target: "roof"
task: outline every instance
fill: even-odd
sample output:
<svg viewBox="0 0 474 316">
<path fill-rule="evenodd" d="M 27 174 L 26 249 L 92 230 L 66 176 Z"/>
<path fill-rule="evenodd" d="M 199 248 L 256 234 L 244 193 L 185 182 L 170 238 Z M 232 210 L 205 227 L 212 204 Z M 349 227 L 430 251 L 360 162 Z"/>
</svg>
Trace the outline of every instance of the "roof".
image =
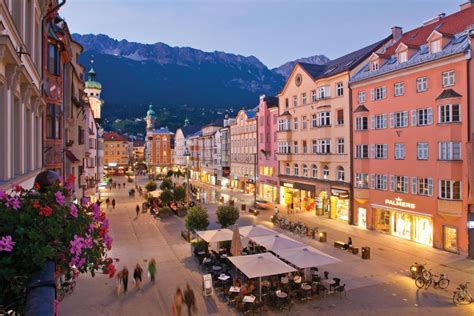
<svg viewBox="0 0 474 316">
<path fill-rule="evenodd" d="M 141 140 L 136 140 L 134 141 L 133 142 L 133 147 L 141 147 L 145 145 L 145 141 Z"/>
<path fill-rule="evenodd" d="M 65 150 L 65 153 L 67 157 L 70 161 L 74 163 L 75 162 L 79 162 L 80 160 L 75 156 L 73 152 L 69 150 Z"/>
<path fill-rule="evenodd" d="M 256 117 L 257 113 L 255 110 L 246 110 L 244 111 L 248 118 L 248 119 L 252 119 Z"/>
<path fill-rule="evenodd" d="M 265 96 L 265 98 L 263 100 L 265 101 L 268 108 L 274 107 L 278 107 L 279 105 L 279 99 L 277 97 L 271 96 Z"/>
<path fill-rule="evenodd" d="M 354 111 L 354 113 L 363 112 L 369 112 L 369 110 L 363 105 L 359 105 Z"/>
<path fill-rule="evenodd" d="M 124 141 L 128 142 L 129 140 L 124 136 L 119 134 L 119 133 L 113 131 L 111 132 L 104 132 L 103 137 L 104 141 Z"/>
<path fill-rule="evenodd" d="M 168 127 L 161 127 L 157 129 L 153 129 L 153 134 L 172 134 L 170 135 L 175 134 L 169 130 Z"/>
<path fill-rule="evenodd" d="M 223 127 L 224 123 L 224 119 L 220 118 L 218 119 L 217 119 L 206 125 L 204 126 L 212 126 Z"/>
<path fill-rule="evenodd" d="M 435 99 L 437 100 L 441 99 L 454 98 L 459 98 L 463 96 L 452 89 L 446 89 Z"/>
<path fill-rule="evenodd" d="M 101 83 L 100 83 L 96 81 L 87 80 L 85 83 L 85 88 L 92 89 L 97 89 L 101 90 L 102 88 Z"/>
<path fill-rule="evenodd" d="M 153 111 L 153 106 L 151 103 L 149 106 L 149 110 L 147 112 L 147 116 L 155 116 L 156 114 L 154 110 Z"/>
<path fill-rule="evenodd" d="M 317 65 L 305 63 L 297 63 L 315 80 L 322 78 L 329 77 L 345 71 L 353 69 L 357 64 L 372 54 L 373 51 L 381 47 L 390 37 L 388 37 L 379 41 L 360 49 L 345 55 L 334 60 L 332 60 L 323 65 Z"/>
<path fill-rule="evenodd" d="M 187 125 L 189 126 L 185 126 L 181 128 L 180 128 L 185 138 L 194 133 L 202 129 L 201 128 L 199 125 Z"/>
</svg>

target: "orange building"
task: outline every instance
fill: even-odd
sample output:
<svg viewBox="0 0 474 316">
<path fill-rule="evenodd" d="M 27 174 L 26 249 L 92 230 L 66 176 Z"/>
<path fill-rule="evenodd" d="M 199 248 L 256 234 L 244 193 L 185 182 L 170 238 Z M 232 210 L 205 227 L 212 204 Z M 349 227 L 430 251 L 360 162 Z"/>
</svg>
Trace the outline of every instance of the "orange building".
<svg viewBox="0 0 474 316">
<path fill-rule="evenodd" d="M 166 174 L 167 171 L 170 170 L 172 162 L 172 140 L 174 133 L 170 132 L 166 126 L 161 128 L 152 130 L 147 132 L 147 140 L 145 146 L 145 155 L 148 167 L 150 173 L 157 174 Z"/>
<path fill-rule="evenodd" d="M 353 111 L 354 220 L 359 226 L 449 251 L 474 256 L 474 228 L 473 197 L 473 99 L 469 94 L 473 91 L 474 73 L 472 54 L 474 31 L 474 6 L 472 0 L 462 5 L 460 11 L 448 16 L 441 15 L 406 33 L 402 33 L 401 28 L 395 28 L 393 45 L 380 54 L 373 53 L 366 64 L 351 80 Z"/>
<path fill-rule="evenodd" d="M 126 137 L 121 135 L 116 132 L 106 132 L 103 134 L 104 146 L 104 168 L 107 173 L 116 174 L 124 174 L 131 165 L 132 151 L 132 143 Z"/>
</svg>

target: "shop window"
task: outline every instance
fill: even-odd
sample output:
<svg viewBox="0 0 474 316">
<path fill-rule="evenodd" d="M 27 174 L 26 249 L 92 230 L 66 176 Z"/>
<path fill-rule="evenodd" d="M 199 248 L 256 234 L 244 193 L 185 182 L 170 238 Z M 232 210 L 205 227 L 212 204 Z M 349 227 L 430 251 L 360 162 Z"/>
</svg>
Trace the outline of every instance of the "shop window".
<svg viewBox="0 0 474 316">
<path fill-rule="evenodd" d="M 392 229 L 393 235 L 406 239 L 411 240 L 412 220 L 412 216 L 408 214 L 405 213 L 393 212 L 393 218 Z"/>
<path fill-rule="evenodd" d="M 340 181 L 344 181 L 345 177 L 345 175 L 344 168 L 342 166 L 338 166 L 337 169 L 337 179 Z"/>
<path fill-rule="evenodd" d="M 317 178 L 318 172 L 317 166 L 313 164 L 312 167 L 312 176 L 313 178 Z"/>
<path fill-rule="evenodd" d="M 454 252 L 458 253 L 458 232 L 457 228 L 452 227 L 448 226 L 444 226 L 444 249 L 448 251 Z"/>
<path fill-rule="evenodd" d="M 432 219 L 426 217 L 414 216 L 414 233 L 413 240 L 417 242 L 425 245 L 432 246 L 433 230 L 433 223 Z"/>
<path fill-rule="evenodd" d="M 323 168 L 323 177 L 324 179 L 328 179 L 330 174 L 329 169 L 329 168 L 326 164 Z"/>
</svg>

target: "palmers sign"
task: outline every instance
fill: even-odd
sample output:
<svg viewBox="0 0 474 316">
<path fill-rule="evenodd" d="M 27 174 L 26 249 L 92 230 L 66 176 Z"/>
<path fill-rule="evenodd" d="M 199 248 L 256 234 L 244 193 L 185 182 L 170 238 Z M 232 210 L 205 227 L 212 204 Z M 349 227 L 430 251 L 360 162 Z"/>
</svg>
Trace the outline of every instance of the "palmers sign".
<svg viewBox="0 0 474 316">
<path fill-rule="evenodd" d="M 404 202 L 401 198 L 396 198 L 395 200 L 385 199 L 385 204 L 395 206 L 400 206 L 406 208 L 415 209 L 416 207 L 417 206 L 413 203 Z"/>
</svg>

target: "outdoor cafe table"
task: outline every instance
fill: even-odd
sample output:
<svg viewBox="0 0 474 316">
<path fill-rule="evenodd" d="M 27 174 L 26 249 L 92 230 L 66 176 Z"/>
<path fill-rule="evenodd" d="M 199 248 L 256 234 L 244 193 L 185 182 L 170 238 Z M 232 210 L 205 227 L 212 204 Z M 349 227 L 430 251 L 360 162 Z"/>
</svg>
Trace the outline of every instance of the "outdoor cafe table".
<svg viewBox="0 0 474 316">
<path fill-rule="evenodd" d="M 295 276 L 293 279 L 294 283 L 298 284 L 302 282 L 302 280 L 301 276 Z"/>
<path fill-rule="evenodd" d="M 284 299 L 288 297 L 286 296 L 288 296 L 286 292 L 278 291 L 276 291 L 276 296 L 279 298 Z"/>
<path fill-rule="evenodd" d="M 229 291 L 235 293 L 240 293 L 240 287 L 231 286 Z"/>
<path fill-rule="evenodd" d="M 251 295 L 249 296 L 244 296 L 243 301 L 243 302 L 248 303 L 254 303 L 256 298 L 255 296 Z"/>
<path fill-rule="evenodd" d="M 230 277 L 230 276 L 223 274 L 221 274 L 218 278 L 219 280 L 224 281 L 228 280 Z"/>
<path fill-rule="evenodd" d="M 311 295 L 312 286 L 311 285 L 304 283 L 306 284 L 302 284 L 301 288 L 305 291 L 306 297 L 306 299 L 309 299 Z"/>
</svg>

